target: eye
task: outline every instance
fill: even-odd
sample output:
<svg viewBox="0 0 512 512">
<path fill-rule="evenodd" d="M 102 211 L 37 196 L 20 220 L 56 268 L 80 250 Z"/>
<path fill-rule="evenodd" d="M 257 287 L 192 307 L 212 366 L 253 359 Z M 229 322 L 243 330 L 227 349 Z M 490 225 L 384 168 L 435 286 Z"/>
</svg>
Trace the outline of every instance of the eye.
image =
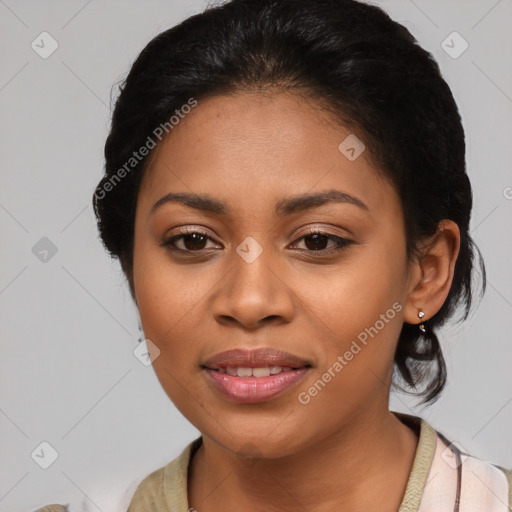
<svg viewBox="0 0 512 512">
<path fill-rule="evenodd" d="M 208 242 L 214 240 L 206 233 L 196 228 L 187 227 L 180 230 L 180 234 L 172 236 L 163 240 L 161 245 L 170 250 L 183 253 L 201 253 L 213 249 L 206 246 Z M 347 239 L 321 231 L 317 229 L 310 229 L 307 234 L 299 238 L 295 243 L 299 241 L 304 240 L 306 248 L 301 250 L 308 252 L 315 252 L 320 253 L 320 256 L 340 252 L 353 242 Z M 329 242 L 334 244 L 329 247 Z"/>
<path fill-rule="evenodd" d="M 196 228 L 182 228 L 180 231 L 181 234 L 167 238 L 162 241 L 161 245 L 167 249 L 184 253 L 187 252 L 195 252 L 200 253 L 209 249 L 206 245 L 209 240 L 213 240 L 208 234 Z"/>
<path fill-rule="evenodd" d="M 353 242 L 347 239 L 321 231 L 317 229 L 311 229 L 307 234 L 299 238 L 297 241 L 304 240 L 307 252 L 318 252 L 322 255 L 330 254 L 339 252 L 345 249 L 349 245 L 353 243 Z M 330 242 L 334 242 L 334 246 L 327 247 L 325 246 Z"/>
</svg>

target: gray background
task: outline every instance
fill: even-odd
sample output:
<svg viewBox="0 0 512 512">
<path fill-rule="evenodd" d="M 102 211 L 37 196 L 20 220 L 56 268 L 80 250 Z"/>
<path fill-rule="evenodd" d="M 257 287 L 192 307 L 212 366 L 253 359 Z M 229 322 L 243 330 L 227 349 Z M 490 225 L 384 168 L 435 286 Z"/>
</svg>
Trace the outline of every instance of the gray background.
<svg viewBox="0 0 512 512">
<path fill-rule="evenodd" d="M 151 367 L 146 367 L 132 354 L 138 343 L 137 315 L 117 262 L 109 260 L 98 239 L 90 200 L 103 169 L 103 147 L 109 124 L 111 85 L 126 75 L 133 60 L 153 36 L 206 6 L 204 1 L 44 1 L 0 0 L 0 32 L 2 55 L 0 67 L 1 159 L 0 217 L 1 235 L 0 302 L 2 327 L 0 401 L 0 512 L 29 511 L 48 503 L 70 503 L 72 512 L 124 510 L 139 480 L 176 456 L 199 432 L 181 416 L 163 392 Z M 511 174 L 512 48 L 509 28 L 512 20 L 512 1 L 391 0 L 380 2 L 393 18 L 407 26 L 423 46 L 435 55 L 460 107 L 467 135 L 469 173 L 476 193 L 472 233 L 487 263 L 489 287 L 484 299 L 466 324 L 450 326 L 444 331 L 442 341 L 449 372 L 449 384 L 439 402 L 426 411 L 405 395 L 392 395 L 391 409 L 423 416 L 437 429 L 480 458 L 512 468 L 512 343 L 511 330 L 512 286 Z M 51 56 L 43 60 L 30 46 L 42 31 L 48 31 L 60 46 Z M 42 469 L 30 455 L 45 440 L 58 451 L 58 459 L 47 469 Z M 469 43 L 469 48 L 455 60 L 440 45 L 455 30 Z M 31 250 L 45 236 L 58 248 L 42 262 Z M 50 455 L 44 449 L 39 460 Z"/>
</svg>

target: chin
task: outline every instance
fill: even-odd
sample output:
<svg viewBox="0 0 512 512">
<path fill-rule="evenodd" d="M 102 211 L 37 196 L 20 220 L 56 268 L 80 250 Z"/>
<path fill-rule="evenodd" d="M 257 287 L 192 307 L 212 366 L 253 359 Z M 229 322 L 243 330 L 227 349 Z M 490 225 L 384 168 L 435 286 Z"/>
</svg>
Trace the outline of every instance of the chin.
<svg viewBox="0 0 512 512">
<path fill-rule="evenodd" d="M 306 440 L 301 440 L 297 438 L 297 429 L 290 431 L 286 430 L 279 433 L 272 432 L 270 436 L 268 432 L 260 433 L 251 432 L 247 429 L 240 428 L 239 432 L 244 433 L 231 436 L 224 431 L 220 436 L 209 436 L 221 447 L 244 460 L 250 461 L 256 459 L 277 459 L 293 455 L 302 449 L 308 444 Z"/>
</svg>

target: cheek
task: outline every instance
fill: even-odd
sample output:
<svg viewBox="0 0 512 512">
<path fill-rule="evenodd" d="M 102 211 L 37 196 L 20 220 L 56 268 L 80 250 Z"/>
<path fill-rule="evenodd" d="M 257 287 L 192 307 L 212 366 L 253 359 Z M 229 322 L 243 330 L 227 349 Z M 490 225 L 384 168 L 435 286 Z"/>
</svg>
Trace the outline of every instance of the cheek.
<svg viewBox="0 0 512 512">
<path fill-rule="evenodd" d="M 201 307 L 201 300 L 208 288 L 207 284 L 190 275 L 179 266 L 172 266 L 154 248 L 144 251 L 141 243 L 140 251 L 135 253 L 134 262 L 134 281 L 139 311 L 146 338 L 156 345 L 158 352 L 152 363 L 153 369 L 163 389 L 178 409 L 189 418 L 202 397 L 195 390 L 197 376 L 195 370 L 199 371 L 197 367 L 196 349 L 191 346 L 194 341 L 194 333 L 199 334 L 199 327 L 203 323 L 198 312 Z"/>
<path fill-rule="evenodd" d="M 204 291 L 201 286 L 185 267 L 177 265 L 172 266 L 170 258 L 164 250 L 156 246 L 154 241 L 143 237 L 136 239 L 134 251 L 134 281 L 137 303 L 146 337 L 158 346 L 161 352 L 161 356 L 166 356 L 180 344 L 171 342 L 182 338 L 184 332 L 190 332 L 197 323 L 194 306 L 199 303 Z M 176 354 L 172 354 L 172 361 L 176 361 L 182 351 L 175 350 Z"/>
<path fill-rule="evenodd" d="M 314 280 L 304 279 L 302 294 L 305 299 L 304 313 L 312 312 L 309 323 L 317 326 L 324 353 L 317 373 L 307 385 L 312 385 L 320 379 L 327 383 L 323 392 L 322 383 L 315 387 L 322 389 L 321 398 L 312 400 L 319 407 L 339 407 L 339 400 L 343 400 L 348 411 L 384 388 L 384 384 L 391 376 L 394 354 L 403 319 L 402 313 L 405 294 L 405 278 L 406 266 L 405 245 L 399 240 L 376 242 L 373 247 L 360 247 L 343 264 L 329 272 L 320 271 Z"/>
<path fill-rule="evenodd" d="M 376 323 L 383 314 L 395 321 L 397 307 L 385 315 L 395 302 L 402 303 L 404 299 L 406 263 L 405 252 L 398 240 L 396 245 L 389 243 L 383 243 L 372 248 L 362 246 L 355 249 L 343 263 L 327 271 L 321 268 L 301 279 L 301 295 L 308 309 L 316 314 L 316 317 L 322 320 L 319 324 L 324 326 L 326 333 L 345 342 Z"/>
</svg>

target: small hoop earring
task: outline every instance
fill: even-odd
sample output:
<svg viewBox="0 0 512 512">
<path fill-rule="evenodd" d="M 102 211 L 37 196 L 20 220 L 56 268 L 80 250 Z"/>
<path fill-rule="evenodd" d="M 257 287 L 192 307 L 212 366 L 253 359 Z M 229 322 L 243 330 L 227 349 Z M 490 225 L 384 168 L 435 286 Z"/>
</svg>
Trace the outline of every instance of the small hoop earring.
<svg viewBox="0 0 512 512">
<path fill-rule="evenodd" d="M 422 332 L 426 332 L 426 329 L 423 321 L 419 324 L 419 328 Z M 425 315 L 425 314 L 421 309 L 418 313 L 418 317 L 421 319 L 423 319 Z"/>
</svg>

